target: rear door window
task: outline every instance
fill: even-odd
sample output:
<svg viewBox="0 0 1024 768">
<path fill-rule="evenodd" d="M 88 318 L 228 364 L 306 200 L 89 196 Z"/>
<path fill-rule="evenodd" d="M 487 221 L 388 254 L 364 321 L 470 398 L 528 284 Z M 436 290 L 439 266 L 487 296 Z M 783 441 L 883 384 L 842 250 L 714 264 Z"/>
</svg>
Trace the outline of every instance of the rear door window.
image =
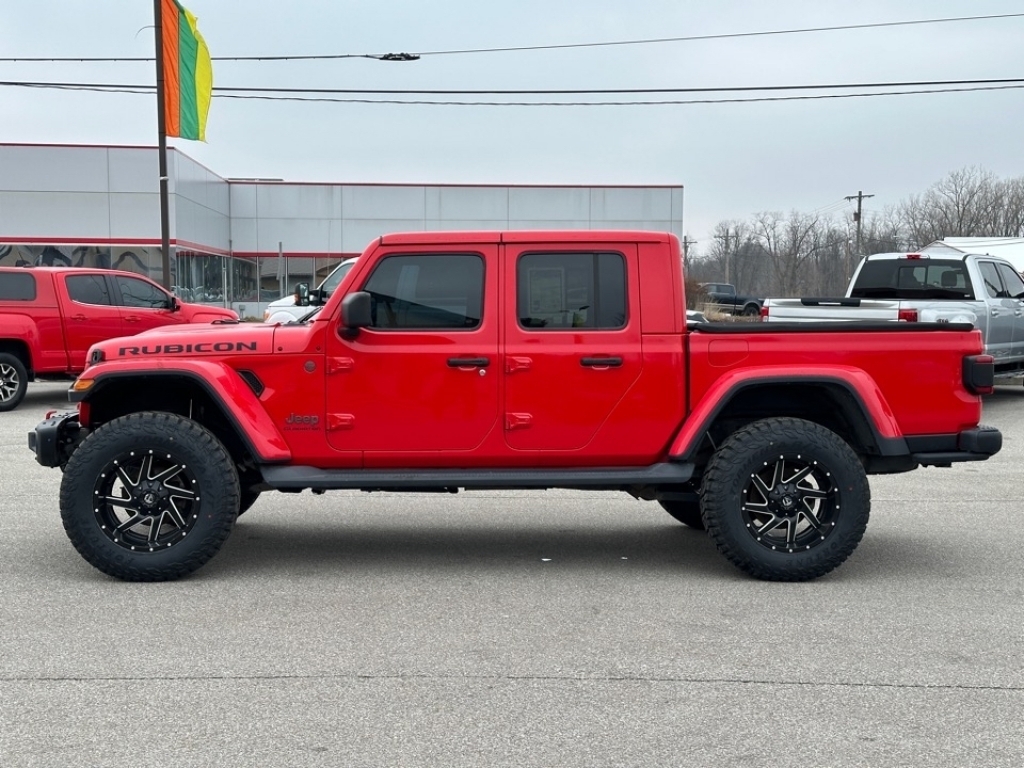
<svg viewBox="0 0 1024 768">
<path fill-rule="evenodd" d="M 627 299 L 625 259 L 618 253 L 585 253 L 530 253 L 522 255 L 517 262 L 517 315 L 521 327 L 532 330 L 564 330 L 577 328 L 615 330 L 625 327 Z"/>
<path fill-rule="evenodd" d="M 1024 298 L 1024 281 L 1019 274 L 1006 264 L 997 264 L 997 266 L 1003 285 L 1005 291 L 1008 296 L 1014 298 Z"/>
<path fill-rule="evenodd" d="M 83 304 L 107 306 L 114 305 L 108 282 L 105 276 L 100 274 L 87 274 L 83 275 L 67 275 L 66 284 L 69 295 L 73 301 Z"/>
<path fill-rule="evenodd" d="M 1003 286 L 995 263 L 986 261 L 979 262 L 979 269 L 981 273 L 986 293 L 990 298 L 999 298 L 1007 296 Z"/>
</svg>

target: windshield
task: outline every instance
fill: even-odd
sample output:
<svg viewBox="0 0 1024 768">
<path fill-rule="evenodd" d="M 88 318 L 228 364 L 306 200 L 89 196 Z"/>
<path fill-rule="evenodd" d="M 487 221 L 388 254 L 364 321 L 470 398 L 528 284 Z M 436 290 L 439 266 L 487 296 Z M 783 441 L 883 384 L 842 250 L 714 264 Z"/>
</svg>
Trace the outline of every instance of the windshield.
<svg viewBox="0 0 1024 768">
<path fill-rule="evenodd" d="M 320 290 L 324 292 L 324 298 L 336 289 L 342 280 L 355 264 L 354 260 L 341 263 L 324 281 L 320 286 Z"/>
</svg>

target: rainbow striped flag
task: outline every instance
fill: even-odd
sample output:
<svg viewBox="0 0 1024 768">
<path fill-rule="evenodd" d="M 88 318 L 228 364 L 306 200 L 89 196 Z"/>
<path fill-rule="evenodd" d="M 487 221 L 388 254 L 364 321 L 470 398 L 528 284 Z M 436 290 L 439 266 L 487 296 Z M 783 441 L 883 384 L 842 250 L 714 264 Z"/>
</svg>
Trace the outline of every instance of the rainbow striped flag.
<svg viewBox="0 0 1024 768">
<path fill-rule="evenodd" d="M 205 132 L 212 91 L 212 68 L 209 50 L 197 27 L 197 19 L 176 0 L 161 0 L 162 52 L 164 79 L 165 135 L 195 140 L 205 141 Z"/>
</svg>

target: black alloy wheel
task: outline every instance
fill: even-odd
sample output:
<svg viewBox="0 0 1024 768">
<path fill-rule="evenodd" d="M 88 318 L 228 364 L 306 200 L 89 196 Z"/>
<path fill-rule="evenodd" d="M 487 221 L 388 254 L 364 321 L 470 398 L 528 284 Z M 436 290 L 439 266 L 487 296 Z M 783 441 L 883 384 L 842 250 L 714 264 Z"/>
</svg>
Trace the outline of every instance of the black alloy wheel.
<svg viewBox="0 0 1024 768">
<path fill-rule="evenodd" d="M 128 451 L 115 457 L 103 468 L 94 486 L 96 522 L 107 537 L 115 544 L 130 551 L 143 550 L 153 551 L 179 543 L 190 533 L 198 518 L 201 499 L 198 493 L 198 481 L 193 470 L 170 453 L 155 454 L 152 449 L 145 452 Z"/>
<path fill-rule="evenodd" d="M 702 488 L 705 521 L 712 539 L 731 562 L 757 578 L 780 581 L 803 581 L 826 574 L 845 561 L 858 545 L 867 526 L 870 509 L 870 492 L 864 468 L 856 454 L 839 436 L 819 424 L 794 418 L 776 418 L 754 422 L 731 435 L 710 461 Z"/>
<path fill-rule="evenodd" d="M 80 554 L 95 567 L 110 575 L 129 581 L 155 581 L 179 578 L 199 568 L 217 552 L 229 534 L 238 513 L 240 497 L 237 471 L 226 449 L 211 432 L 187 418 L 169 413 L 145 412 L 118 418 L 94 430 L 71 456 L 64 473 L 61 488 L 61 513 L 67 535 Z"/>
</svg>

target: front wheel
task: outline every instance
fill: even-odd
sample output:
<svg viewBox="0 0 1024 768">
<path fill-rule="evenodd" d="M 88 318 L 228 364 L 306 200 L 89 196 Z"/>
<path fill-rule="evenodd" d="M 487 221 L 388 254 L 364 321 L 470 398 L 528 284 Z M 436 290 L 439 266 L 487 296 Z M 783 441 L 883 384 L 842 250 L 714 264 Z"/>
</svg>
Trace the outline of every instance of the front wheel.
<svg viewBox="0 0 1024 768">
<path fill-rule="evenodd" d="M 0 412 L 12 410 L 18 406 L 24 397 L 27 389 L 28 375 L 24 363 L 16 356 L 6 353 L 0 353 Z"/>
<path fill-rule="evenodd" d="M 795 418 L 774 418 L 751 423 L 729 436 L 709 462 L 701 491 L 705 521 L 710 535 L 721 552 L 738 567 L 756 578 L 777 581 L 804 581 L 824 575 L 842 564 L 858 545 L 866 529 L 870 510 L 870 490 L 864 469 L 857 455 L 839 436 L 819 424 Z"/>
<path fill-rule="evenodd" d="M 115 419 L 97 428 L 70 457 L 62 479 L 60 498 L 61 513 L 67 536 L 81 555 L 98 570 L 126 581 L 159 581 L 179 578 L 196 570 L 217 553 L 230 532 L 240 507 L 239 481 L 235 465 L 221 442 L 209 430 L 186 418 L 171 413 L 144 412 Z"/>
</svg>

